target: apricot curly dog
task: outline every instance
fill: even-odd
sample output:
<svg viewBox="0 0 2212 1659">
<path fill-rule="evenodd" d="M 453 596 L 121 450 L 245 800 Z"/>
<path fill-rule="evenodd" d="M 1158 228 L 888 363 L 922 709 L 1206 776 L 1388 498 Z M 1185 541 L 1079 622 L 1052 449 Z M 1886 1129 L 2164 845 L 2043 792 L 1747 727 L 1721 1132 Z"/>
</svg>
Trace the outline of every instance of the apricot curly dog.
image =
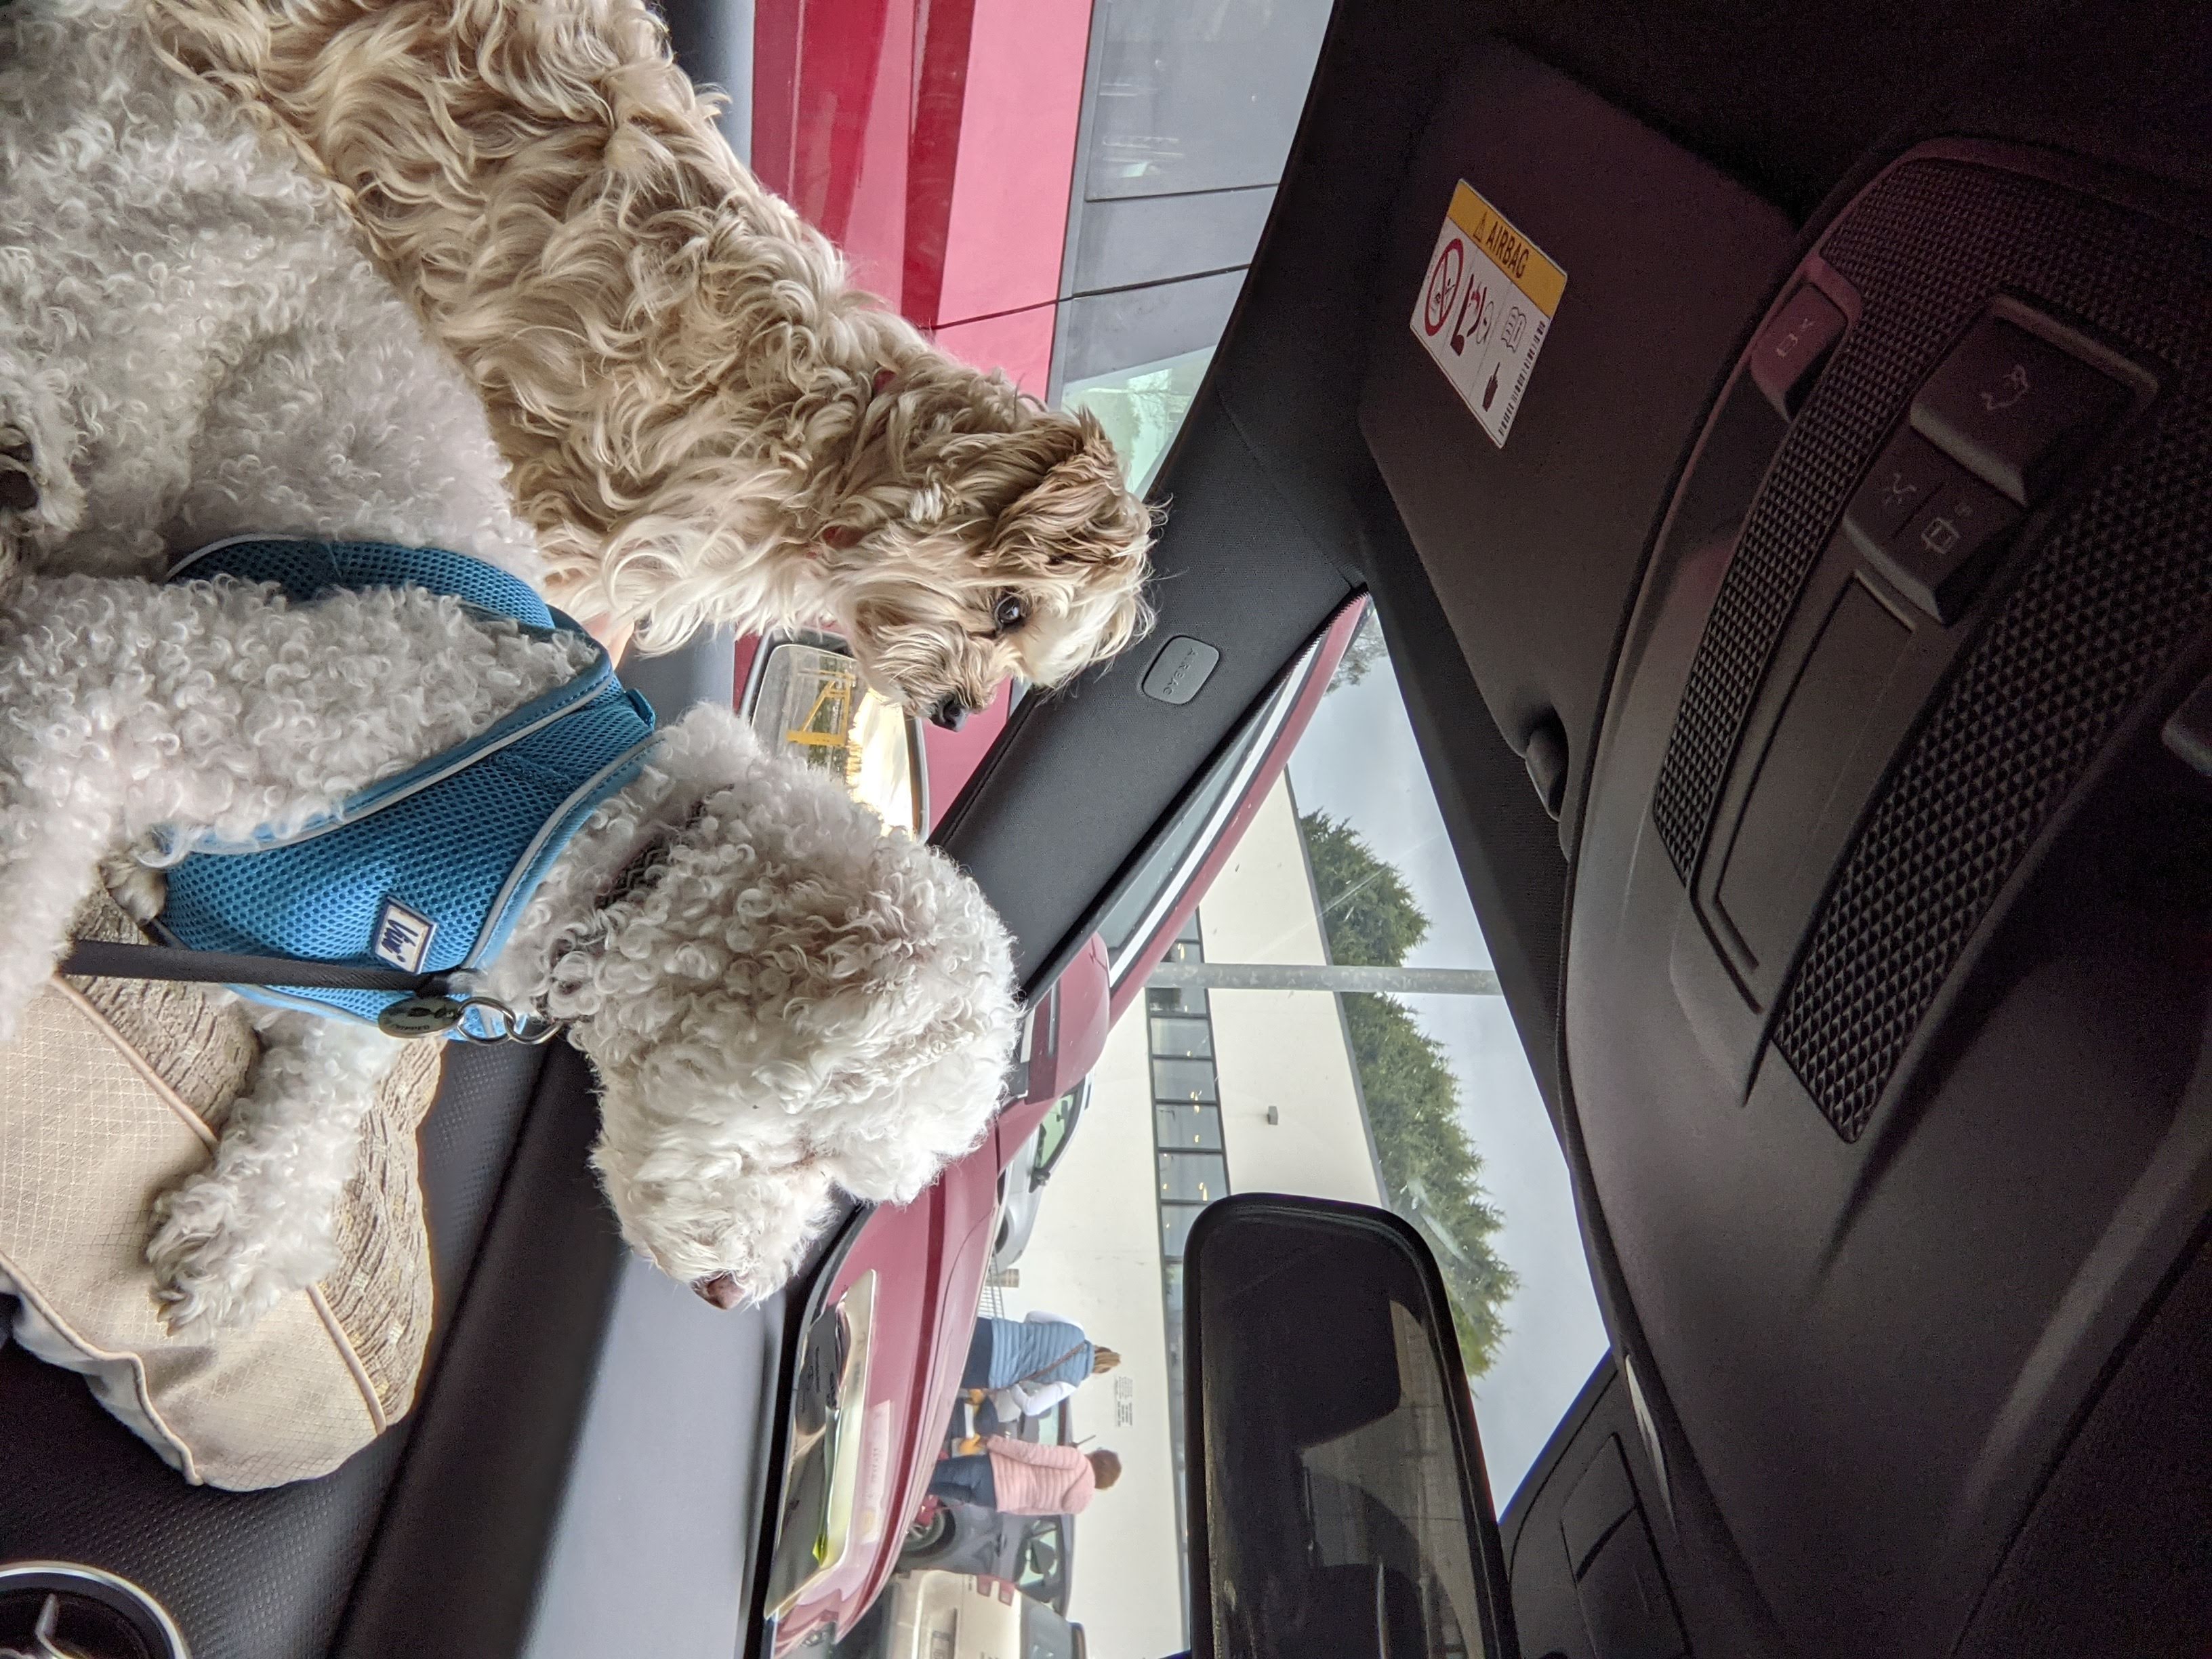
<svg viewBox="0 0 2212 1659">
<path fill-rule="evenodd" d="M 640 0 L 146 0 L 164 50 L 289 134 L 344 193 L 378 262 L 482 392 L 521 509 L 547 554 L 555 596 L 580 615 L 638 624 L 647 645 L 672 643 L 702 624 L 831 619 L 852 639 L 870 681 L 910 708 L 955 721 L 1012 674 L 1048 684 L 1122 648 L 1150 623 L 1143 592 L 1152 524 L 1094 418 L 1048 410 L 1004 380 L 957 363 L 850 286 L 836 250 L 741 166 L 714 125 L 716 106 L 674 64 L 661 24 Z"/>
</svg>

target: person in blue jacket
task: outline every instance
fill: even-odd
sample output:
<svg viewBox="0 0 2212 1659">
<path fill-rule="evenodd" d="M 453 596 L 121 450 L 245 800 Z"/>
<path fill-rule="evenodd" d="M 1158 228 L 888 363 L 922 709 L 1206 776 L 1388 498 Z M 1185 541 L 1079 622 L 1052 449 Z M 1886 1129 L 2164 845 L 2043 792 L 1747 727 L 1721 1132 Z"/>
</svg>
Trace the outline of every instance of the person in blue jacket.
<svg viewBox="0 0 2212 1659">
<path fill-rule="evenodd" d="M 1057 1405 L 1091 1376 L 1110 1370 L 1121 1362 L 1117 1352 L 1092 1344 L 1079 1324 L 1037 1310 L 1019 1322 L 990 1316 L 978 1319 L 962 1382 L 964 1394 L 971 1404 L 980 1405 L 988 1399 L 1002 1422 L 1040 1414 Z"/>
</svg>

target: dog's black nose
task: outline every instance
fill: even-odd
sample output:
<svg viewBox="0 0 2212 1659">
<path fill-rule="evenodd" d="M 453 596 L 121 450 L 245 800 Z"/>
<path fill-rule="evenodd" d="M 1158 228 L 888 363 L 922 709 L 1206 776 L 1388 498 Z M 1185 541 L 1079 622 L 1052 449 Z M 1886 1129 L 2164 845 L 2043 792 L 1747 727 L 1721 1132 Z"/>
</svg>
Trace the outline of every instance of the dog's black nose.
<svg viewBox="0 0 2212 1659">
<path fill-rule="evenodd" d="M 945 697 L 930 709 L 928 718 L 934 724 L 944 729 L 957 731 L 962 727 L 970 711 L 964 701 L 954 693 Z"/>
</svg>

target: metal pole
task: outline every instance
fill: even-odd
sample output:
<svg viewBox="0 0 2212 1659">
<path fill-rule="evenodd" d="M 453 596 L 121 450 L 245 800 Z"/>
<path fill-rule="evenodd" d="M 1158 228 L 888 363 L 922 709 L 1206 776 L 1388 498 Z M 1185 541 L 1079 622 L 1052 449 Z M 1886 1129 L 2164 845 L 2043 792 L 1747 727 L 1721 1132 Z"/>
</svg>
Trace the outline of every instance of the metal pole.
<svg viewBox="0 0 2212 1659">
<path fill-rule="evenodd" d="M 1419 969 L 1374 966 L 1218 963 L 1212 961 L 1164 962 L 1153 969 L 1147 983 L 1164 988 L 1203 988 L 1212 990 L 1275 990 L 1492 996 L 1501 994 L 1497 976 L 1491 969 Z"/>
</svg>

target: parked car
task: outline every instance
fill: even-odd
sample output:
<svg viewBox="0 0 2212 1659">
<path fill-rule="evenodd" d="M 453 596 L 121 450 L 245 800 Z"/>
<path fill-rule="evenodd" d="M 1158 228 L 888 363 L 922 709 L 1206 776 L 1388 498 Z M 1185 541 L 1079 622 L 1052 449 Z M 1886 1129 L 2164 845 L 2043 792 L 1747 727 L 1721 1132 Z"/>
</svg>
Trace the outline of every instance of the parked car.
<svg viewBox="0 0 2212 1659">
<path fill-rule="evenodd" d="M 1082 1626 L 1066 1621 L 1061 1611 L 1029 1595 L 1004 1578 L 962 1571 L 922 1571 L 900 1573 L 871 1614 L 836 1647 L 837 1659 L 1088 1659 Z"/>
<path fill-rule="evenodd" d="M 988 1506 L 932 1498 L 925 1504 L 908 1529 L 897 1564 L 901 1571 L 930 1568 L 991 1575 L 1014 1582 L 1022 1591 L 1065 1613 L 1071 1584 L 1074 1516 L 1031 1516 L 1007 1515 Z M 966 1436 L 1009 1433 L 1030 1443 L 1075 1444 L 1073 1402 L 1065 1399 L 1050 1411 L 1008 1424 L 1001 1421 L 988 1400 L 981 1406 L 957 1403 L 942 1450 L 948 1454 Z"/>
<path fill-rule="evenodd" d="M 1000 1177 L 1000 1220 L 991 1262 L 994 1270 L 1004 1270 L 1016 1265 L 1026 1248 L 1052 1174 L 1067 1146 L 1088 1103 L 1092 1084 L 1087 1077 L 1053 1104 L 1034 1133 L 1022 1146 Z"/>
<path fill-rule="evenodd" d="M 898 1561 L 901 1573 L 928 1569 L 991 1575 L 1012 1581 L 1024 1593 L 1065 1613 L 1072 1589 L 1072 1566 L 1076 1518 L 1070 1516 L 1018 1516 L 964 1502 L 940 1503 L 915 1526 Z"/>
</svg>

